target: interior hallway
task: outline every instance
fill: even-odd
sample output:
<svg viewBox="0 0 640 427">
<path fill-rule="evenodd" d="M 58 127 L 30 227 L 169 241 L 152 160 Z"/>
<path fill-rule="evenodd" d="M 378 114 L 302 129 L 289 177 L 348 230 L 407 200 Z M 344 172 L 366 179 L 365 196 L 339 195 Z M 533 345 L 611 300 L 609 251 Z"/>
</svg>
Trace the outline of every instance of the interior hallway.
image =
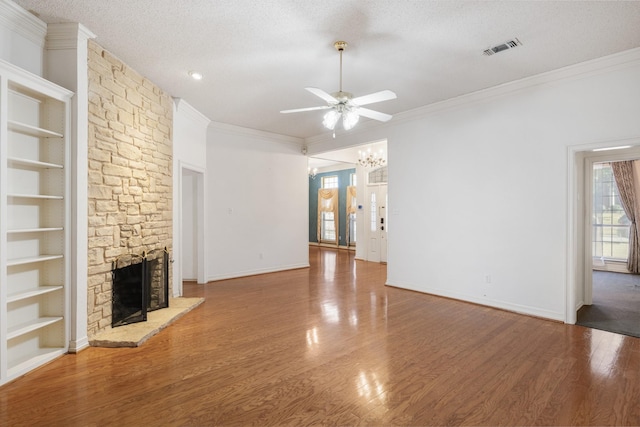
<svg viewBox="0 0 640 427">
<path fill-rule="evenodd" d="M 89 348 L 79 354 L 65 356 L 0 389 L 0 425 L 137 425 L 462 425 L 639 425 L 640 417 L 640 339 L 526 316 L 385 286 L 386 265 L 355 261 L 352 252 L 310 247 L 311 268 L 229 280 L 200 285 L 186 284 L 186 296 L 205 296 L 203 304 L 136 349 Z"/>
</svg>

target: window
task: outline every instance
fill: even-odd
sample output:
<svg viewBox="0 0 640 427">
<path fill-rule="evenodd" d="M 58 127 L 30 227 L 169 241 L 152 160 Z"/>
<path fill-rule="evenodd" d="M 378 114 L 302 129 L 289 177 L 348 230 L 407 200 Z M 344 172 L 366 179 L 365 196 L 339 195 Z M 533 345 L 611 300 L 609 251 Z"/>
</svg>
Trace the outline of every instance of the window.
<svg viewBox="0 0 640 427">
<path fill-rule="evenodd" d="M 334 212 L 322 212 L 321 233 L 321 241 L 325 241 L 336 242 L 336 234 L 334 216 Z"/>
<path fill-rule="evenodd" d="M 592 251 L 593 257 L 615 260 L 626 260 L 628 255 L 629 235 L 629 221 L 622 206 L 610 163 L 594 163 L 593 168 L 593 181 L 592 236 Z"/>
<path fill-rule="evenodd" d="M 323 177 L 322 178 L 322 188 L 337 188 L 339 187 L 338 182 L 338 176 L 325 176 Z"/>
<path fill-rule="evenodd" d="M 350 185 L 353 186 L 357 186 L 357 175 L 355 173 L 351 173 L 350 176 Z"/>
<path fill-rule="evenodd" d="M 380 183 L 387 183 L 387 179 L 388 171 L 387 166 L 384 166 L 369 172 L 368 177 L 368 182 L 369 184 Z"/>
<path fill-rule="evenodd" d="M 321 221 L 320 228 L 321 226 L 320 238 L 321 242 L 329 242 L 333 243 L 337 241 L 336 236 L 336 223 L 333 212 L 321 212 Z M 338 188 L 338 176 L 334 175 L 329 176 L 322 176 L 322 188 L 326 189 L 331 188 Z"/>
</svg>

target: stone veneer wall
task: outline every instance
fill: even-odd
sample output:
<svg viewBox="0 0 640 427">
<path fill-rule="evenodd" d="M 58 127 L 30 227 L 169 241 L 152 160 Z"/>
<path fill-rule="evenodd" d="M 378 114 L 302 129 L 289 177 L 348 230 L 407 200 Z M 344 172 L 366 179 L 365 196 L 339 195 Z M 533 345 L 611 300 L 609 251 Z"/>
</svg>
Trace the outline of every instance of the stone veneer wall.
<svg viewBox="0 0 640 427">
<path fill-rule="evenodd" d="M 172 100 L 170 96 L 94 42 L 89 40 L 89 90 L 88 191 L 89 203 L 88 244 L 88 331 L 89 338 L 111 325 L 111 276 L 112 262 L 123 254 L 138 254 L 166 247 L 172 252 Z"/>
</svg>

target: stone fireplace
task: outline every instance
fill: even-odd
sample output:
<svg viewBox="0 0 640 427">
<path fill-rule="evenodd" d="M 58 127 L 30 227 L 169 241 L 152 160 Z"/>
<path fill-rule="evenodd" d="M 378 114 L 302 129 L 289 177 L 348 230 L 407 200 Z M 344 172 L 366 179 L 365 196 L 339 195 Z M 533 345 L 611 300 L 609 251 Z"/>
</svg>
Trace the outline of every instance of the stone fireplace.
<svg viewBox="0 0 640 427">
<path fill-rule="evenodd" d="M 89 338 L 111 326 L 112 318 L 112 265 L 117 258 L 131 254 L 151 253 L 166 248 L 171 254 L 172 240 L 172 98 L 93 41 L 89 41 L 88 52 L 89 87 L 88 186 L 89 201 L 88 226 L 88 332 Z M 168 284 L 172 273 L 169 263 Z"/>
<path fill-rule="evenodd" d="M 112 327 L 146 321 L 148 312 L 169 307 L 168 285 L 169 255 L 167 248 L 147 254 L 145 251 L 141 256 L 132 255 L 118 258 L 113 262 L 112 277 Z"/>
</svg>

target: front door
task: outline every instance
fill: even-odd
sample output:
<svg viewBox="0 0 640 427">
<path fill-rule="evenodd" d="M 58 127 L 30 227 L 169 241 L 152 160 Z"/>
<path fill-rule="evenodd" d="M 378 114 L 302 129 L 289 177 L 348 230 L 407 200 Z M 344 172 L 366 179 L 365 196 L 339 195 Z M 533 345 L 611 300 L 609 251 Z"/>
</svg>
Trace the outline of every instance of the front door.
<svg viewBox="0 0 640 427">
<path fill-rule="evenodd" d="M 367 260 L 373 262 L 387 262 L 387 184 L 381 184 L 379 185 L 368 185 L 367 190 L 366 228 L 367 232 Z"/>
</svg>

